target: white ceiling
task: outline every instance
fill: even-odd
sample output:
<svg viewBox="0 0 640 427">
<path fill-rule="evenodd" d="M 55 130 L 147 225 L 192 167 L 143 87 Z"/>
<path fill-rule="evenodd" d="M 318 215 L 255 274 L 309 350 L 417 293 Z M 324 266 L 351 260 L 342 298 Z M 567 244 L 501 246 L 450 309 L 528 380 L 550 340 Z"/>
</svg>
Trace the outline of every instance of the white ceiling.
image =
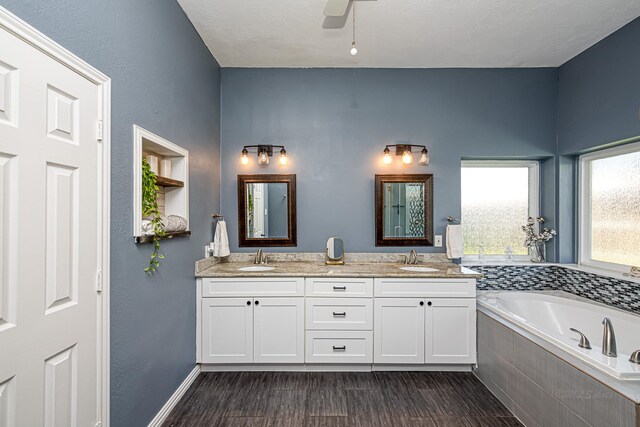
<svg viewBox="0 0 640 427">
<path fill-rule="evenodd" d="M 636 0 L 356 0 L 356 40 L 359 53 L 353 58 L 349 53 L 351 46 L 351 15 L 344 22 L 326 21 L 323 15 L 326 0 L 177 0 L 222 67 L 359 67 L 392 68 L 499 67 L 554 67 L 562 64 L 640 15 L 640 1 Z"/>
</svg>

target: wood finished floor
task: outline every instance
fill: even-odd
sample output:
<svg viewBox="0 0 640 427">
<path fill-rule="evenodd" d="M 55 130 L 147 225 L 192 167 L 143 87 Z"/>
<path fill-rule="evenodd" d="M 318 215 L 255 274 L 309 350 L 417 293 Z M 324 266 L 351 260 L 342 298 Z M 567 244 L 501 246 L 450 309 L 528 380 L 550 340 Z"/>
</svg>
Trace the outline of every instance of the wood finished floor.
<svg viewBox="0 0 640 427">
<path fill-rule="evenodd" d="M 386 426 L 465 426 L 498 427 L 521 426 L 519 422 L 472 373 L 392 372 L 356 373 L 230 372 L 226 373 L 201 373 L 165 421 L 164 426 L 294 426 L 363 427 Z"/>
</svg>

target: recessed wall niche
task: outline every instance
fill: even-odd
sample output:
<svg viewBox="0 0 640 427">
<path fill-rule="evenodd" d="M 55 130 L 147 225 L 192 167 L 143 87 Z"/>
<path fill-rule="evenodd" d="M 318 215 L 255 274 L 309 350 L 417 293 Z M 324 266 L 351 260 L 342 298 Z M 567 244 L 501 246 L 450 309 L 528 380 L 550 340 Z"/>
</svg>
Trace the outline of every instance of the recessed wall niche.
<svg viewBox="0 0 640 427">
<path fill-rule="evenodd" d="M 154 164 L 159 191 L 158 198 L 159 209 L 162 215 L 179 215 L 189 220 L 189 173 L 188 169 L 189 155 L 187 150 L 157 135 L 134 124 L 134 185 L 133 204 L 134 208 L 133 235 L 137 244 L 149 240 L 149 236 L 145 236 L 142 226 L 143 217 L 142 212 L 142 160 L 150 155 L 157 157 L 157 168 Z M 186 231 L 180 232 L 180 235 L 190 235 L 190 226 Z M 163 161 L 167 162 L 165 168 L 160 167 Z M 168 233 L 167 237 L 173 237 L 172 233 Z"/>
</svg>

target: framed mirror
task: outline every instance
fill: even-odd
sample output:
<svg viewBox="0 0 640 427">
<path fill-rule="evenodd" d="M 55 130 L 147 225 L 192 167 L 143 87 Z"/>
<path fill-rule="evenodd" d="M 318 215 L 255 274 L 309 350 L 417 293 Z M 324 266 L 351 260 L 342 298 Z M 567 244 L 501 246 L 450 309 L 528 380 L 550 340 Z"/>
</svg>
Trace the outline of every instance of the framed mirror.
<svg viewBox="0 0 640 427">
<path fill-rule="evenodd" d="M 423 174 L 403 175 L 375 175 L 375 198 L 376 246 L 433 246 L 433 174 Z"/>
<path fill-rule="evenodd" d="M 264 175 L 238 175 L 238 213 L 239 247 L 258 247 L 297 246 L 296 215 L 296 174 L 266 174 Z"/>
</svg>

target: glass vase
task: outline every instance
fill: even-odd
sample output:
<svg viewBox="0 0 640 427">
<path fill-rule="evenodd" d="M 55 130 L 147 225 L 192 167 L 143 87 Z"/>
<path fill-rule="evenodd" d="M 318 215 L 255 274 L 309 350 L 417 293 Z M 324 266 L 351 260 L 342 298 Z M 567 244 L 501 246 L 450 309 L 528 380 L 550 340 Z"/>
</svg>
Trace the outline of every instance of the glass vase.
<svg viewBox="0 0 640 427">
<path fill-rule="evenodd" d="M 529 247 L 530 256 L 531 262 L 540 263 L 545 262 L 545 246 L 543 242 L 533 242 Z"/>
</svg>

